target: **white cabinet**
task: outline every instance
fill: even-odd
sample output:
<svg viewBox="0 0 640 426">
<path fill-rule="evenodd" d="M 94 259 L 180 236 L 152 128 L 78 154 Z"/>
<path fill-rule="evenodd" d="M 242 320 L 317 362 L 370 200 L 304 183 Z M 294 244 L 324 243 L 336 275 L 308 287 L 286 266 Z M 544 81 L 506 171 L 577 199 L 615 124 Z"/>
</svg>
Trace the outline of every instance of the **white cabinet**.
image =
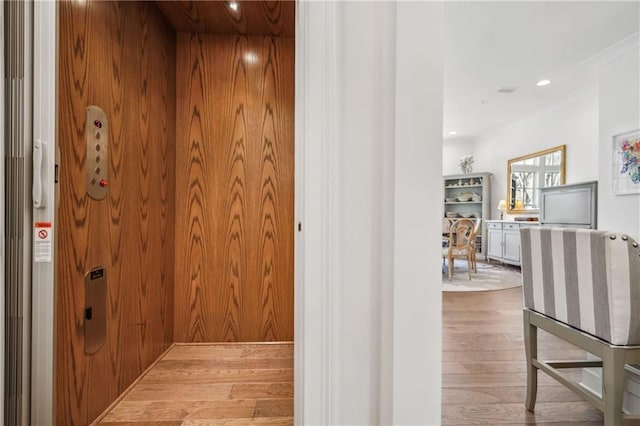
<svg viewBox="0 0 640 426">
<path fill-rule="evenodd" d="M 503 255 L 503 251 L 502 246 L 503 239 L 502 226 L 498 229 L 487 226 L 488 240 L 488 247 L 487 252 L 488 258 L 501 259 Z"/>
<path fill-rule="evenodd" d="M 538 224 L 526 223 L 520 223 L 500 221 L 487 221 L 488 243 L 488 258 L 510 264 L 520 266 L 520 253 L 521 249 L 520 244 L 520 228 L 530 226 L 538 226 Z"/>
<path fill-rule="evenodd" d="M 503 224 L 503 258 L 505 262 L 511 262 L 515 264 L 520 264 L 520 226 L 516 224 Z"/>
<path fill-rule="evenodd" d="M 452 175 L 444 176 L 444 207 L 443 209 L 445 218 L 453 219 L 460 218 L 468 218 L 486 220 L 489 216 L 490 201 L 491 173 L 472 173 L 470 174 Z M 482 256 L 486 258 L 487 245 L 484 230 L 486 228 L 483 223 L 477 235 L 477 246 Z"/>
</svg>

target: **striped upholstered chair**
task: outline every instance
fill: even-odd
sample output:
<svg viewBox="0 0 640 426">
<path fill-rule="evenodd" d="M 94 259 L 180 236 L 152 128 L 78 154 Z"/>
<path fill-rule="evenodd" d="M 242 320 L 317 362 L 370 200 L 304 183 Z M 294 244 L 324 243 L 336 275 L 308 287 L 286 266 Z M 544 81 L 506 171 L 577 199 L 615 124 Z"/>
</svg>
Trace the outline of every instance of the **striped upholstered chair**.
<svg viewBox="0 0 640 426">
<path fill-rule="evenodd" d="M 605 425 L 621 425 L 624 419 L 640 419 L 638 415 L 624 414 L 622 409 L 625 380 L 624 365 L 640 363 L 640 250 L 637 243 L 627 236 L 600 231 L 580 229 L 526 227 L 521 230 L 522 267 L 524 300 L 524 332 L 527 363 L 527 388 L 526 407 L 532 412 L 535 405 L 537 386 L 537 371 L 541 370 L 584 397 L 604 413 Z M 537 358 L 537 328 L 541 328 L 598 357 L 601 361 L 542 361 Z M 602 399 L 560 373 L 560 368 L 602 367 L 603 377 Z"/>
</svg>

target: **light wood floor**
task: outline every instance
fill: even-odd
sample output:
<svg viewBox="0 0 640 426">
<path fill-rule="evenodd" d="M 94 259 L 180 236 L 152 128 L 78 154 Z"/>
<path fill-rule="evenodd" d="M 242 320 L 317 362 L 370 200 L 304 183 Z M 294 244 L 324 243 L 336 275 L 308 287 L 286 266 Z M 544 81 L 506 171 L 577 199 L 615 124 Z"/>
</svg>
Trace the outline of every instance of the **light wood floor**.
<svg viewBox="0 0 640 426">
<path fill-rule="evenodd" d="M 443 424 L 450 425 L 546 424 L 565 425 L 602 425 L 602 414 L 588 403 L 543 373 L 539 372 L 539 387 L 535 414 L 528 413 L 524 407 L 526 376 L 522 324 L 522 288 L 499 291 L 477 292 L 443 293 Z M 539 330 L 539 354 L 541 358 L 572 359 L 585 358 L 584 352 Z M 580 371 L 573 371 L 574 378 L 582 377 Z"/>
<path fill-rule="evenodd" d="M 535 415 L 524 410 L 525 368 L 521 318 L 522 297 L 520 288 L 487 292 L 443 293 L 443 425 L 549 424 L 573 426 L 602 425 L 602 413 L 541 372 Z M 184 426 L 192 425 L 291 425 L 293 421 L 293 344 L 225 344 L 221 345 L 175 345 L 150 370 L 99 422 L 103 426 L 132 425 Z M 563 359 L 583 357 L 585 353 L 540 331 L 540 354 L 545 357 Z M 577 370 L 574 377 L 581 377 Z"/>
<path fill-rule="evenodd" d="M 106 426 L 127 425 L 189 426 L 208 425 L 284 425 L 289 426 L 293 424 L 293 345 L 289 343 L 269 344 L 226 344 L 174 345 L 97 424 Z"/>
</svg>

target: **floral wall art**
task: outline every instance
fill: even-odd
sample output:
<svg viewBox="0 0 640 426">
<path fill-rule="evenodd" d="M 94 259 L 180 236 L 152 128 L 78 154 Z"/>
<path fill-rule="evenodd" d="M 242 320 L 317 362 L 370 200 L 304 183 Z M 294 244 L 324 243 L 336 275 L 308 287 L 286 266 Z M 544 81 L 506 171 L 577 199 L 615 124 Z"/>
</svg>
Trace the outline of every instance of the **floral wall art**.
<svg viewBox="0 0 640 426">
<path fill-rule="evenodd" d="M 640 193 L 640 129 L 634 131 L 614 136 L 613 139 L 613 190 L 614 194 L 627 194 Z"/>
</svg>

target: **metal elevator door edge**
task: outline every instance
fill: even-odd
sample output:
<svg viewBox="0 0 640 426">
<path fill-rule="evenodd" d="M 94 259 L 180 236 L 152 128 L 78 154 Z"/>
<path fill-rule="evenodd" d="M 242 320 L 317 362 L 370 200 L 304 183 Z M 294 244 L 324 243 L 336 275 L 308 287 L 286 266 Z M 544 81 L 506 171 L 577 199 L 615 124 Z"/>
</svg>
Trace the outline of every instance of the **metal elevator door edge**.
<svg viewBox="0 0 640 426">
<path fill-rule="evenodd" d="M 4 425 L 29 425 L 30 326 L 31 290 L 31 135 L 31 56 L 32 2 L 19 2 L 4 2 L 4 57 L 6 61 L 4 69 L 4 159 L 5 248 L 5 269 L 4 366 Z"/>
</svg>

